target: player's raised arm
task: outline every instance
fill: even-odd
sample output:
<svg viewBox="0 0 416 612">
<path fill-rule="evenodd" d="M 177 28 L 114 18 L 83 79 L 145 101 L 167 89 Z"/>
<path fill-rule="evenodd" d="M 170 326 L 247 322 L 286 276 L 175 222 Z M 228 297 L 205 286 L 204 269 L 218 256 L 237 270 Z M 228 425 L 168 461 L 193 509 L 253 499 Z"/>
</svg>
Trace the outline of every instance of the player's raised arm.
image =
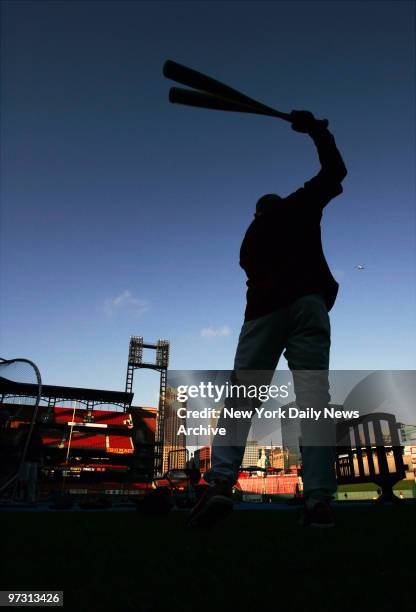
<svg viewBox="0 0 416 612">
<path fill-rule="evenodd" d="M 319 173 L 304 185 L 304 187 L 288 197 L 312 199 L 322 207 L 326 205 L 332 198 L 343 192 L 341 183 L 347 174 L 347 170 L 340 153 L 337 147 L 333 136 L 326 127 L 323 127 L 321 122 L 318 122 L 310 111 L 292 111 L 292 129 L 298 132 L 307 133 L 311 137 L 317 148 L 318 153 L 321 166 Z"/>
</svg>

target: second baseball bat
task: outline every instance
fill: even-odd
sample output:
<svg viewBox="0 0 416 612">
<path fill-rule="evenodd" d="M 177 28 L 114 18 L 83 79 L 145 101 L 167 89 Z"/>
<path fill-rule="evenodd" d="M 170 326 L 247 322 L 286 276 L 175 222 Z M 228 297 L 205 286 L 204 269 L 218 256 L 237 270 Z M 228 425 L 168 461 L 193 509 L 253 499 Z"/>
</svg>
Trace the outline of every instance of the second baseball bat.
<svg viewBox="0 0 416 612">
<path fill-rule="evenodd" d="M 271 116 L 291 121 L 290 115 L 273 109 L 264 105 L 258 105 L 258 106 L 239 103 L 227 98 L 211 95 L 207 93 L 188 89 L 172 87 L 169 93 L 169 102 L 174 103 L 203 108 L 236 112 L 240 112 Z"/>
</svg>

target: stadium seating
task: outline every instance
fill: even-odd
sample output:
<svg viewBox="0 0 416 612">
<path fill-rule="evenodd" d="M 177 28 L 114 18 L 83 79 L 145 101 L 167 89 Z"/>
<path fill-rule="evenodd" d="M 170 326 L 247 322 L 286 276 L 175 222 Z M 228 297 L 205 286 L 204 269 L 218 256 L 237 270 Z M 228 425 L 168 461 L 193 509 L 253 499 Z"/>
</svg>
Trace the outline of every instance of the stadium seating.
<svg viewBox="0 0 416 612">
<path fill-rule="evenodd" d="M 61 407 L 57 406 L 53 408 L 53 419 L 56 424 L 66 424 L 72 422 L 91 425 L 95 424 L 99 426 L 111 426 L 127 428 L 131 429 L 133 426 L 132 418 L 130 413 L 113 411 L 99 410 L 96 409 L 91 412 L 89 419 L 87 419 L 87 411 L 84 409 L 74 409 L 70 407 Z"/>
<path fill-rule="evenodd" d="M 130 454 L 134 452 L 134 446 L 131 436 L 112 435 L 106 436 L 107 435 L 88 434 L 81 432 L 73 432 L 70 444 L 71 449 L 89 449 L 100 450 L 112 453 Z M 41 440 L 45 446 L 49 446 L 57 448 L 67 448 L 69 443 L 69 430 L 64 436 L 55 434 L 43 435 Z"/>
</svg>

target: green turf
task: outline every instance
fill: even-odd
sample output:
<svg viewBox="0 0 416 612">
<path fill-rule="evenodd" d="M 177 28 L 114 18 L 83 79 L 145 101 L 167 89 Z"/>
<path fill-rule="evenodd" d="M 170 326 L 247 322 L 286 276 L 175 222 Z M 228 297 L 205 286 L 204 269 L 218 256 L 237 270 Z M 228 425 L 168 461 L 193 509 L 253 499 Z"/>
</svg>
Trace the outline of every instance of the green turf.
<svg viewBox="0 0 416 612">
<path fill-rule="evenodd" d="M 378 487 L 375 483 L 361 483 L 360 484 L 350 485 L 339 485 L 337 489 L 338 492 L 352 491 L 376 491 Z M 401 480 L 392 488 L 397 492 L 401 490 L 415 490 L 416 488 L 414 480 Z"/>
<path fill-rule="evenodd" d="M 404 504 L 399 507 L 351 507 L 337 509 L 338 524 L 334 530 L 307 530 L 297 526 L 298 511 L 260 510 L 236 512 L 212 533 L 189 532 L 184 527 L 186 513 L 174 512 L 167 517 L 144 517 L 131 513 L 5 513 L 1 515 L 3 568 L 0 579 L 2 589 L 63 589 L 65 593 L 65 610 L 84 612 L 107 610 L 117 612 L 196 611 L 200 609 L 223 610 L 251 610 L 324 611 L 412 610 L 415 602 L 414 567 L 416 505 Z M 231 598 L 232 608 L 225 606 L 225 598 Z"/>
</svg>

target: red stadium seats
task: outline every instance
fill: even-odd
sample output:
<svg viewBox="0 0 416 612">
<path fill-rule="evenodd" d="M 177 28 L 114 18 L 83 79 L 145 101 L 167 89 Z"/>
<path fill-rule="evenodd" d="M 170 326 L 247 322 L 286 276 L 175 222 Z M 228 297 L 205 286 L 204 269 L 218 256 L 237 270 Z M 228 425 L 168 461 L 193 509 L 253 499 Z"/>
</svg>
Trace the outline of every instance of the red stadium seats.
<svg viewBox="0 0 416 612">
<path fill-rule="evenodd" d="M 134 446 L 131 436 L 93 434 L 89 434 L 82 432 L 73 432 L 71 437 L 70 444 L 70 449 L 92 449 L 105 451 L 109 453 L 130 454 L 134 453 Z M 67 429 L 63 435 L 46 435 L 42 436 L 43 445 L 58 448 L 67 448 L 69 443 L 70 433 Z"/>
<path fill-rule="evenodd" d="M 133 425 L 132 418 L 130 413 L 113 411 L 99 410 L 96 409 L 91 412 L 89 419 L 87 419 L 87 413 L 86 409 L 59 407 L 57 406 L 53 408 L 54 422 L 58 424 L 78 423 L 90 426 L 107 427 L 120 427 L 132 429 Z"/>
</svg>

